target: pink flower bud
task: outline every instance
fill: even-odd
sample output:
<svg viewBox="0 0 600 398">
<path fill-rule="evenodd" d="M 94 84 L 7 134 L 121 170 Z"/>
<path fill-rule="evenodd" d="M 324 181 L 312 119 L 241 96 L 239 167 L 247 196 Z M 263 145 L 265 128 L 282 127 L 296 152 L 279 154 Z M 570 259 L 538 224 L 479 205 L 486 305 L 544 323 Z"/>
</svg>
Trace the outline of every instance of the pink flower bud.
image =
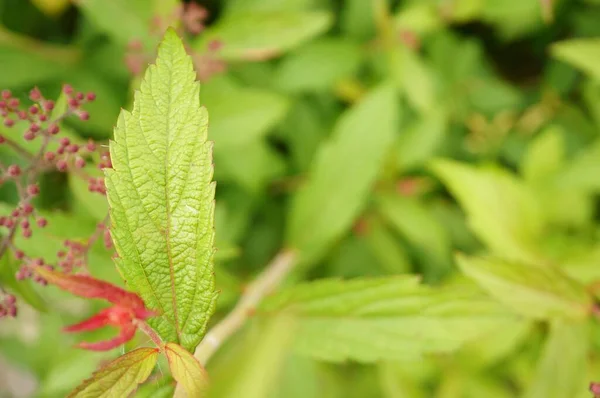
<svg viewBox="0 0 600 398">
<path fill-rule="evenodd" d="M 39 108 L 37 106 L 33 105 L 29 108 L 29 113 L 32 114 L 37 114 L 39 112 Z"/>
<path fill-rule="evenodd" d="M 75 166 L 80 169 L 84 167 L 86 163 L 84 159 L 80 157 L 77 157 L 75 161 Z"/>
<path fill-rule="evenodd" d="M 4 126 L 6 127 L 10 127 L 14 126 L 14 121 L 12 119 L 8 119 L 8 118 L 4 120 Z"/>
<path fill-rule="evenodd" d="M 63 92 L 68 95 L 69 95 L 73 93 L 73 89 L 71 85 L 67 84 L 66 83 L 63 87 Z"/>
<path fill-rule="evenodd" d="M 66 161 L 64 159 L 60 159 L 56 162 L 56 166 L 58 170 L 63 172 L 67 170 L 68 165 Z"/>
<path fill-rule="evenodd" d="M 48 126 L 47 130 L 49 134 L 54 135 L 58 134 L 60 130 L 59 126 L 55 123 L 53 123 Z"/>
<path fill-rule="evenodd" d="M 8 174 L 13 177 L 16 177 L 20 175 L 21 174 L 21 170 L 19 166 L 17 165 L 10 165 L 7 170 Z"/>
<path fill-rule="evenodd" d="M 54 101 L 50 100 L 48 100 L 43 103 L 43 106 L 46 111 L 50 111 L 54 109 L 55 104 Z"/>
<path fill-rule="evenodd" d="M 91 102 L 95 100 L 96 98 L 96 94 L 93 92 L 88 92 L 86 96 L 86 99 Z"/>
<path fill-rule="evenodd" d="M 43 228 L 47 226 L 47 220 L 45 218 L 41 217 L 37 219 L 36 223 L 38 227 Z"/>
<path fill-rule="evenodd" d="M 7 99 L 11 98 L 12 94 L 10 90 L 5 89 L 5 90 L 2 91 L 1 96 L 3 99 Z"/>
<path fill-rule="evenodd" d="M 33 101 L 38 101 L 42 99 L 42 97 L 41 93 L 37 87 L 35 87 L 30 91 L 29 98 Z"/>
<path fill-rule="evenodd" d="M 39 194 L 39 186 L 36 184 L 32 184 L 27 187 L 27 193 L 32 196 L 35 196 Z"/>
</svg>

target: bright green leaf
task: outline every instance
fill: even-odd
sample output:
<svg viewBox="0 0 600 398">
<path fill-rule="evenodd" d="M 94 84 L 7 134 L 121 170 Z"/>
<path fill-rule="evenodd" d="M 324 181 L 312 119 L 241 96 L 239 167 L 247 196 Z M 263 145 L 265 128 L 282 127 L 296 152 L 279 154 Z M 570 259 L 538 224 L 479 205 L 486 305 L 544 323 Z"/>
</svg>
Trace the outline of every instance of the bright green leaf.
<svg viewBox="0 0 600 398">
<path fill-rule="evenodd" d="M 552 398 L 577 397 L 586 387 L 586 370 L 588 366 L 588 347 L 589 335 L 586 323 L 570 323 L 559 321 L 554 321 L 551 326 L 550 332 L 540 359 L 537 365 L 536 373 L 524 396 L 526 398 Z"/>
<path fill-rule="evenodd" d="M 138 386 L 148 378 L 156 363 L 158 356 L 159 350 L 155 348 L 140 348 L 129 352 L 106 365 L 98 371 L 89 379 L 85 381 L 70 394 L 68 398 L 89 398 L 113 396 L 125 397 L 132 393 Z"/>
<path fill-rule="evenodd" d="M 506 309 L 483 296 L 479 291 L 462 286 L 458 289 L 442 289 L 434 290 L 419 284 L 416 277 L 391 277 L 387 278 L 341 280 L 324 280 L 293 287 L 267 299 L 258 313 L 264 316 L 281 313 L 287 314 L 296 321 L 297 331 L 294 344 L 297 352 L 317 359 L 337 362 L 350 359 L 362 362 L 371 362 L 383 359 L 400 360 L 419 358 L 422 354 L 448 352 L 458 349 L 461 345 L 495 329 L 506 322 L 513 322 L 514 318 Z"/>
<path fill-rule="evenodd" d="M 271 12 L 257 12 L 236 14 L 223 18 L 204 32 L 198 40 L 193 43 L 194 50 L 205 51 L 207 44 L 214 40 L 219 40 L 224 44 L 218 55 L 228 61 L 251 60 L 262 60 L 275 57 L 322 33 L 330 26 L 332 19 L 329 13 L 318 11 L 273 11 Z"/>
<path fill-rule="evenodd" d="M 166 343 L 164 350 L 168 360 L 172 376 L 178 383 L 182 385 L 188 397 L 200 397 L 204 396 L 208 388 L 208 376 L 206 371 L 192 354 L 179 345 L 172 343 Z"/>
<path fill-rule="evenodd" d="M 585 287 L 564 274 L 560 270 L 549 265 L 538 266 L 511 262 L 489 257 L 468 257 L 461 255 L 457 257 L 458 264 L 462 271 L 498 300 L 510 307 L 519 314 L 536 319 L 548 319 L 557 318 L 580 319 L 588 315 L 592 305 L 591 298 Z"/>
<path fill-rule="evenodd" d="M 479 168 L 449 160 L 438 160 L 433 162 L 432 168 L 435 173 L 448 187 L 467 214 L 469 224 L 478 237 L 496 254 L 505 258 L 530 262 L 534 262 L 540 258 L 537 249 L 537 242 L 543 231 L 544 223 L 539 206 L 536 202 L 533 193 L 519 180 L 514 176 L 503 170 L 494 168 Z"/>
<path fill-rule="evenodd" d="M 157 63 L 150 66 L 135 98 L 132 112 L 122 111 L 115 129 L 115 141 L 110 145 L 113 170 L 106 170 L 106 184 L 112 224 L 111 232 L 118 254 L 117 265 L 129 288 L 140 294 L 149 308 L 160 311 L 161 315 L 148 321 L 166 341 L 177 342 L 188 350 L 193 350 L 203 335 L 209 318 L 214 310 L 216 298 L 212 259 L 214 250 L 214 196 L 215 186 L 212 182 L 212 144 L 207 141 L 208 116 L 205 108 L 199 106 L 199 87 L 191 60 L 174 31 L 169 30 L 159 48 Z"/>
<path fill-rule="evenodd" d="M 322 145 L 313 163 L 306 183 L 293 200 L 288 231 L 288 241 L 292 246 L 302 250 L 307 257 L 318 256 L 324 251 L 348 229 L 367 201 L 369 193 L 394 139 L 398 118 L 399 105 L 393 88 L 386 85 L 373 90 L 366 98 L 345 113 L 338 122 L 330 139 Z"/>
<path fill-rule="evenodd" d="M 600 80 L 600 38 L 577 38 L 555 43 L 551 49 L 552 53 L 555 57 L 572 65 L 586 73 L 597 80 Z"/>
</svg>

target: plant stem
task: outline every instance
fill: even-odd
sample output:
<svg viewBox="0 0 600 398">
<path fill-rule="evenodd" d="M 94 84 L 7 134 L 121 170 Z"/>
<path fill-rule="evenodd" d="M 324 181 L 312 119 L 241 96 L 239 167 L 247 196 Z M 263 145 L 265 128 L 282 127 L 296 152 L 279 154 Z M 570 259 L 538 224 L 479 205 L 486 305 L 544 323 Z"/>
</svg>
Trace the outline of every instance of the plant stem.
<svg viewBox="0 0 600 398">
<path fill-rule="evenodd" d="M 211 357 L 225 341 L 243 326 L 248 318 L 252 315 L 263 298 L 277 288 L 293 268 L 296 263 L 297 257 L 296 252 L 289 250 L 282 250 L 266 267 L 263 271 L 248 287 L 238 303 L 231 312 L 208 332 L 196 350 L 194 355 L 202 365 L 205 365 Z"/>
<path fill-rule="evenodd" d="M 138 328 L 146 334 L 154 343 L 161 351 L 163 348 L 163 342 L 159 336 L 146 322 L 136 319 L 134 322 Z"/>
</svg>

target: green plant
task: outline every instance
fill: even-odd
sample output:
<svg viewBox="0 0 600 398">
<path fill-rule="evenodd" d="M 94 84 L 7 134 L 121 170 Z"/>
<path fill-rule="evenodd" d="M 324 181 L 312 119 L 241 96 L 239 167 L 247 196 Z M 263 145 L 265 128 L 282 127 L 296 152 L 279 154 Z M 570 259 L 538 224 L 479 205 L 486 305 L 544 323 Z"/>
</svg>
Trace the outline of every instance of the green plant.
<svg viewBox="0 0 600 398">
<path fill-rule="evenodd" d="M 395 1 L 231 0 L 220 2 L 82 0 L 61 14 L 67 3 L 38 0 L 19 6 L 19 16 L 0 4 L 0 71 L 0 82 L 12 90 L 3 92 L 0 161 L 3 169 L 0 280 L 3 320 L 0 336 L 0 393 L 22 391 L 35 379 L 32 397 L 92 396 L 337 397 L 587 397 L 599 394 L 598 319 L 598 133 L 600 126 L 598 64 L 600 11 L 596 1 Z M 58 28 L 63 21 L 78 21 L 77 29 L 67 32 Z M 37 85 L 27 98 L 20 96 L 26 86 Z M 55 103 L 47 98 L 62 87 Z M 46 25 L 22 23 L 41 18 Z M 113 142 L 105 143 L 115 122 Z"/>
</svg>

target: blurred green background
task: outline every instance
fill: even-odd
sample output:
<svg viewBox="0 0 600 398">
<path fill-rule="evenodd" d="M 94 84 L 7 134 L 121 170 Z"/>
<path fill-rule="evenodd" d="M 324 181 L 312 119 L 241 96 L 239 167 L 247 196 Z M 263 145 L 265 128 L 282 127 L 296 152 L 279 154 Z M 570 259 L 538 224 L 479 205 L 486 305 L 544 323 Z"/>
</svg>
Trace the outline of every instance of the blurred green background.
<svg viewBox="0 0 600 398">
<path fill-rule="evenodd" d="M 215 142 L 217 282 L 222 292 L 215 320 L 228 312 L 246 285 L 282 248 L 298 243 L 304 250 L 303 266 L 293 279 L 344 278 L 415 273 L 434 286 L 459 279 L 453 253 L 490 253 L 508 260 L 554 264 L 581 283 L 589 284 L 600 278 L 599 214 L 600 172 L 600 0 L 211 0 L 182 3 L 174 0 L 0 0 L 0 85 L 26 100 L 29 89 L 37 85 L 48 98 L 57 97 L 63 82 L 97 94 L 89 122 L 67 121 L 69 131 L 103 142 L 110 138 L 120 107 L 128 108 L 146 65 L 154 60 L 155 47 L 167 25 L 177 26 L 184 35 L 202 83 L 201 100 L 210 113 L 209 138 Z M 600 378 L 600 332 L 593 322 L 582 339 L 579 334 L 548 340 L 548 325 L 529 322 L 502 331 L 454 354 L 431 357 L 423 361 L 332 364 L 277 351 L 277 325 L 264 328 L 259 321 L 248 326 L 208 367 L 217 383 L 234 384 L 223 397 L 452 397 L 588 398 L 587 382 Z M 3 258 L 2 282 L 23 296 L 18 320 L 0 320 L 0 397 L 62 397 L 114 353 L 91 353 L 70 348 L 78 337 L 63 335 L 59 329 L 96 309 L 95 304 L 25 283 L 18 285 L 11 280 L 15 264 Z M 105 198 L 88 192 L 86 183 L 66 174 L 50 173 L 43 177 L 40 205 L 50 222 L 49 230 L 17 245 L 52 262 L 63 239 L 87 238 L 106 213 Z M 310 225 L 301 225 L 291 199 L 312 177 L 315 203 Z M 94 275 L 121 283 L 109 255 L 99 244 L 91 253 L 90 266 Z M 170 396 L 170 387 L 160 368 L 137 397 Z M 0 189 L 3 209 L 16 202 L 15 191 L 8 185 Z M 15 162 L 15 154 L 2 146 L 0 161 Z M 365 98 L 369 115 L 354 111 Z M 380 98 L 388 90 L 394 96 L 391 104 Z M 85 339 L 101 338 L 102 331 Z"/>
</svg>

